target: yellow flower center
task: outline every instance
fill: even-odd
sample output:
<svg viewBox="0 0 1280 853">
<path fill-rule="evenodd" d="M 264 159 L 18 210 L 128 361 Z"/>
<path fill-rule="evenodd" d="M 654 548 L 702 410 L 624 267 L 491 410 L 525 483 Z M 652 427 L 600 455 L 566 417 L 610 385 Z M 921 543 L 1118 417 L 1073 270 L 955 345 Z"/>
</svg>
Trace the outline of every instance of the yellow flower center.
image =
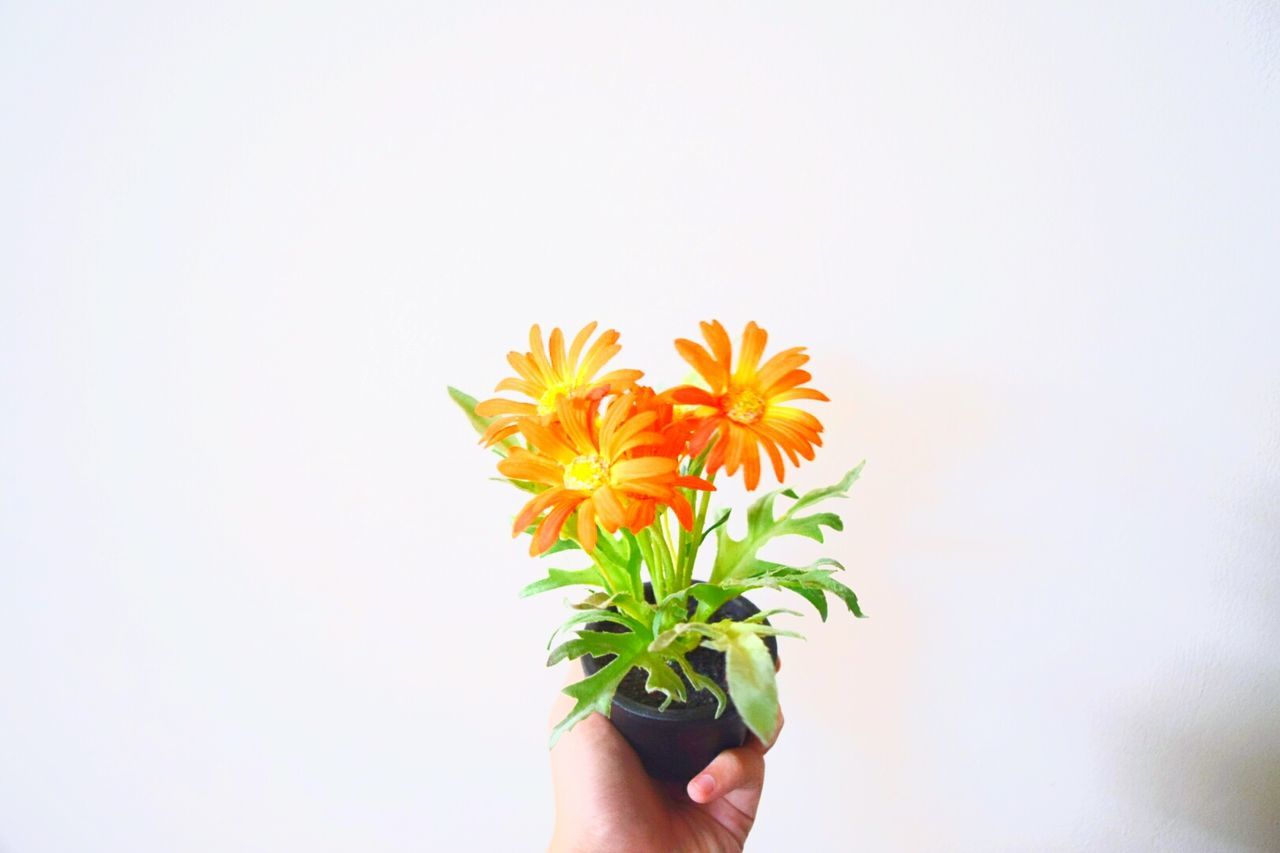
<svg viewBox="0 0 1280 853">
<path fill-rule="evenodd" d="M 760 420 L 764 413 L 767 405 L 765 399 L 757 392 L 751 388 L 735 387 L 730 390 L 726 400 L 726 414 L 731 420 L 743 424 L 752 424 Z"/>
<path fill-rule="evenodd" d="M 564 487 L 571 490 L 592 491 L 604 483 L 608 473 L 608 468 L 604 460 L 597 456 L 581 455 L 564 467 Z"/>
<path fill-rule="evenodd" d="M 547 387 L 547 389 L 539 399 L 537 406 L 538 413 L 541 415 L 550 415 L 556 412 L 558 400 L 562 397 L 569 395 L 573 389 L 569 386 L 558 384 Z"/>
</svg>

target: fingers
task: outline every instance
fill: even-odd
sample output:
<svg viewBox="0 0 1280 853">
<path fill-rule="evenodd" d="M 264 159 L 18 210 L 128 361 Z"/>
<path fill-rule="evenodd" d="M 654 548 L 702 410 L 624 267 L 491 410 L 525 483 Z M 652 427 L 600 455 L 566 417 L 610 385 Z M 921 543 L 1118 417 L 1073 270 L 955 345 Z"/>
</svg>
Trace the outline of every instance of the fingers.
<svg viewBox="0 0 1280 853">
<path fill-rule="evenodd" d="M 757 798 L 763 784 L 764 772 L 764 746 L 757 740 L 752 740 L 743 746 L 722 752 L 699 774 L 687 784 L 687 793 L 694 802 L 704 804 L 723 798 L 735 792 L 755 793 Z"/>
</svg>

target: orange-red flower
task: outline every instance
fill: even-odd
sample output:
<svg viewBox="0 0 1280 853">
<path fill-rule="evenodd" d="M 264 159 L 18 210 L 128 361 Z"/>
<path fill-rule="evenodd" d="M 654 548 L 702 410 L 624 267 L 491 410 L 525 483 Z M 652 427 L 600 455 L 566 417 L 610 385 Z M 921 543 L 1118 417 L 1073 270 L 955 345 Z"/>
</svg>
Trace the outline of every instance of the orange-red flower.
<svg viewBox="0 0 1280 853">
<path fill-rule="evenodd" d="M 633 400 L 636 412 L 652 412 L 656 417 L 649 430 L 661 438 L 655 445 L 638 448 L 633 452 L 648 453 L 680 459 L 688 455 L 688 443 L 697 422 L 685 413 L 677 412 L 675 402 L 666 394 L 659 395 L 650 387 L 637 385 L 629 397 Z M 634 531 L 641 530 L 654 522 L 660 502 L 654 497 L 638 497 L 628 505 L 627 527 Z M 681 477 L 681 485 L 688 485 Z"/>
<path fill-rule="evenodd" d="M 653 411 L 637 411 L 632 393 L 615 397 L 600 417 L 598 398 L 561 397 L 556 401 L 557 419 L 546 425 L 531 417 L 518 418 L 516 426 L 529 448 L 513 448 L 510 455 L 498 463 L 499 472 L 508 477 L 550 487 L 527 502 L 513 524 L 513 535 L 518 535 L 541 517 L 529 551 L 536 556 L 554 545 L 570 515 L 577 511 L 576 537 L 584 549 L 593 552 L 597 539 L 597 523 L 611 534 L 624 526 L 638 533 L 646 525 L 629 506 L 640 499 L 653 499 L 656 503 L 671 507 L 686 530 L 693 526 L 692 509 L 679 488 L 712 489 L 711 485 L 700 478 L 680 476 L 676 457 L 651 452 L 663 444 L 663 435 L 652 430 L 659 415 Z"/>
<path fill-rule="evenodd" d="M 529 340 L 530 351 L 523 354 L 513 351 L 508 354 L 508 361 L 519 376 L 505 378 L 496 386 L 495 391 L 516 391 L 529 397 L 533 402 L 495 398 L 479 403 L 475 411 L 480 416 L 494 419 L 480 440 L 487 445 L 492 445 L 515 433 L 520 418 L 535 417 L 545 424 L 555 420 L 558 401 L 564 398 L 573 399 L 627 391 L 643 374 L 640 370 L 614 370 L 599 377 L 595 376 L 621 348 L 617 343 L 620 334 L 614 330 L 604 331 L 590 347 L 586 346 L 597 325 L 593 321 L 576 334 L 566 354 L 563 334 L 559 328 L 553 328 L 546 347 L 543 343 L 540 327 L 536 324 L 531 327 Z"/>
<path fill-rule="evenodd" d="M 732 363 L 732 346 L 729 337 L 718 320 L 699 324 L 710 350 L 685 338 L 676 340 L 677 351 L 705 380 L 708 390 L 685 385 L 668 392 L 675 401 L 699 407 L 693 413 L 698 422 L 690 440 L 690 452 L 697 455 L 718 434 L 719 438 L 707 457 L 706 470 L 711 475 L 723 466 L 731 477 L 741 466 L 748 490 L 756 488 L 760 475 L 760 447 L 768 455 L 779 483 L 784 479 L 783 453 L 798 467 L 800 458 L 814 459 L 814 446 L 821 446 L 822 425 L 812 414 L 784 403 L 804 399 L 825 401 L 829 398 L 815 389 L 803 387 L 813 377 L 801 368 L 809 359 L 802 346 L 783 350 L 760 365 L 768 334 L 752 321 L 745 326 L 736 369 Z"/>
</svg>

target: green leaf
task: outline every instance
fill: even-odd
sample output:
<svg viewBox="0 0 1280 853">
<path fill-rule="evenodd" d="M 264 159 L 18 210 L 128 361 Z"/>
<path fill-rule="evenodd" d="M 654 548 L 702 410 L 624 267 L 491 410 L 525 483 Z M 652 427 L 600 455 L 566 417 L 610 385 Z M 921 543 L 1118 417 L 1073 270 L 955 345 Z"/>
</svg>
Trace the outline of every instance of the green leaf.
<svg viewBox="0 0 1280 853">
<path fill-rule="evenodd" d="M 672 656 L 692 686 L 696 688 L 709 691 L 717 699 L 717 710 L 715 715 L 717 719 L 723 714 L 727 707 L 727 698 L 724 692 L 714 680 L 696 671 L 688 662 L 684 654 Z"/>
<path fill-rule="evenodd" d="M 642 654 L 635 661 L 634 665 L 643 669 L 649 674 L 645 684 L 645 689 L 650 692 L 663 692 L 668 698 L 667 705 L 671 701 L 686 701 L 686 693 L 685 684 L 662 656 L 654 654 Z"/>
<path fill-rule="evenodd" d="M 542 557 L 567 550 L 580 550 L 580 544 L 573 540 L 565 538 L 560 538 L 548 549 L 536 556 Z M 524 530 L 524 534 L 531 536 L 536 535 L 539 525 L 535 523 L 529 526 Z M 490 478 L 493 479 L 501 479 L 499 478 Z M 517 481 L 510 481 L 514 483 Z"/>
<path fill-rule="evenodd" d="M 557 637 L 577 626 L 592 622 L 612 622 L 625 626 L 642 638 L 645 647 L 652 640 L 652 636 L 647 626 L 635 619 L 624 614 L 610 610 L 587 610 L 577 612 L 568 618 L 553 634 L 547 644 L 547 648 L 551 647 Z"/>
<path fill-rule="evenodd" d="M 715 623 L 718 637 L 708 639 L 707 644 L 725 653 L 729 694 L 747 726 L 766 744 L 772 741 L 777 732 L 779 710 L 775 676 L 775 665 L 766 645 L 758 634 L 748 628 L 766 626 L 745 626 L 740 623 L 726 621 Z"/>
<path fill-rule="evenodd" d="M 774 626 L 755 623 L 743 622 L 735 622 L 734 624 L 740 628 L 742 632 L 754 634 L 760 636 L 781 636 L 804 640 L 804 636 L 794 631 L 779 628 Z"/>
<path fill-rule="evenodd" d="M 604 591 L 598 591 L 591 594 L 584 600 L 568 605 L 577 610 L 603 610 L 622 606 L 635 600 L 631 593 L 624 591 L 610 594 Z"/>
<path fill-rule="evenodd" d="M 865 460 L 851 470 L 837 483 L 831 486 L 815 489 L 798 498 L 792 511 L 804 508 L 820 501 L 833 497 L 845 497 L 852 484 L 859 478 L 865 464 Z M 790 494 L 794 498 L 794 491 Z"/>
<path fill-rule="evenodd" d="M 703 533 L 699 541 L 699 546 L 715 530 L 725 524 L 730 516 L 731 510 L 727 508 L 722 508 L 718 513 L 714 521 L 704 529 Z"/>
<path fill-rule="evenodd" d="M 828 615 L 828 610 L 826 597 L 823 591 L 800 586 L 788 587 L 787 588 L 799 595 L 809 602 L 817 611 L 822 621 L 825 622 Z"/>
<path fill-rule="evenodd" d="M 651 642 L 648 647 L 648 651 L 658 653 L 665 652 L 675 640 L 681 636 L 682 632 L 676 629 L 678 628 L 668 629 L 658 634 Z"/>
<path fill-rule="evenodd" d="M 842 531 L 843 523 L 839 517 L 830 511 L 797 516 L 797 511 L 833 497 L 843 497 L 862 471 L 863 463 L 849 471 L 837 484 L 813 490 L 797 498 L 792 490 L 786 489 L 768 492 L 755 501 L 748 509 L 746 536 L 740 540 L 733 539 L 724 525 L 717 529 L 717 555 L 711 578 L 712 582 L 741 579 L 758 573 L 758 552 L 770 541 L 783 535 L 798 535 L 820 542 L 824 541 L 823 527 Z M 780 516 L 775 515 L 774 505 L 779 497 L 793 498 L 796 502 Z"/>
<path fill-rule="evenodd" d="M 824 557 L 804 568 L 789 567 L 764 561 L 756 561 L 754 574 L 728 582 L 697 584 L 689 590 L 701 603 L 694 618 L 705 620 L 725 601 L 756 588 L 785 589 L 802 596 L 815 607 L 824 621 L 827 616 L 826 594 L 832 594 L 842 600 L 855 617 L 864 618 L 855 593 L 832 576 L 835 571 L 843 568 L 836 560 Z"/>
<path fill-rule="evenodd" d="M 639 600 L 644 600 L 644 587 L 641 575 L 642 553 L 640 546 L 634 534 L 628 529 L 624 527 L 622 530 L 628 551 L 623 566 L 626 572 L 634 596 Z"/>
<path fill-rule="evenodd" d="M 548 549 L 538 556 L 543 557 L 559 552 L 567 550 L 580 550 L 580 545 L 576 541 L 562 538 L 558 540 Z"/>
<path fill-rule="evenodd" d="M 451 399 L 461 408 L 477 434 L 483 435 L 493 419 L 480 416 L 475 412 L 478 401 L 473 397 L 452 386 L 448 386 L 448 393 Z M 518 445 L 516 441 L 509 437 L 496 444 L 493 449 L 500 455 L 506 455 L 506 450 Z"/>
<path fill-rule="evenodd" d="M 523 491 L 536 494 L 546 490 L 547 486 L 529 481 L 525 481 L 502 477 L 491 477 L 487 479 L 497 482 L 503 482 Z"/>
<path fill-rule="evenodd" d="M 597 656 L 613 654 L 617 655 L 636 651 L 637 641 L 635 634 L 583 630 L 577 636 L 556 647 L 548 658 L 546 666 L 553 666 L 563 660 L 568 659 L 574 660 L 586 654 Z"/>
<path fill-rule="evenodd" d="M 687 592 L 701 603 L 694 618 L 705 621 L 726 602 L 741 595 L 746 588 L 741 585 L 725 585 L 717 583 L 699 583 L 691 587 Z"/>
<path fill-rule="evenodd" d="M 611 703 L 618 686 L 632 666 L 633 656 L 621 653 L 605 666 L 590 676 L 563 688 L 563 692 L 575 700 L 573 708 L 554 728 L 551 734 L 549 746 L 553 747 L 561 735 L 593 712 L 598 712 L 607 717 L 610 715 Z"/>
<path fill-rule="evenodd" d="M 860 608 L 856 594 L 849 588 L 832 577 L 830 571 L 814 571 L 787 578 L 779 584 L 784 588 L 799 592 L 801 588 L 809 589 L 818 588 L 835 595 L 842 600 L 853 615 L 858 618 L 866 618 Z"/>
<path fill-rule="evenodd" d="M 564 688 L 563 692 L 575 699 L 575 704 L 567 716 L 556 725 L 551 736 L 552 747 L 560 736 L 594 711 L 609 717 L 613 698 L 619 684 L 632 667 L 639 667 L 649 672 L 645 689 L 666 694 L 668 704 L 673 700 L 682 701 L 687 697 L 684 683 L 668 664 L 663 656 L 646 652 L 647 638 L 637 634 L 607 634 L 603 632 L 582 632 L 577 640 L 570 640 L 553 652 L 549 661 L 554 662 L 586 653 L 597 654 L 591 648 L 599 649 L 605 654 L 615 654 L 615 658 L 591 676 Z"/>
<path fill-rule="evenodd" d="M 785 608 L 773 608 L 761 611 L 754 614 L 743 621 L 747 623 L 759 623 L 772 616 L 782 614 L 800 617 L 804 615 L 796 611 Z"/>
<path fill-rule="evenodd" d="M 593 567 L 576 570 L 567 570 L 552 568 L 548 570 L 548 577 L 529 584 L 520 591 L 519 597 L 526 597 L 551 590 L 568 586 L 579 585 L 604 587 L 603 581 L 597 568 Z"/>
</svg>

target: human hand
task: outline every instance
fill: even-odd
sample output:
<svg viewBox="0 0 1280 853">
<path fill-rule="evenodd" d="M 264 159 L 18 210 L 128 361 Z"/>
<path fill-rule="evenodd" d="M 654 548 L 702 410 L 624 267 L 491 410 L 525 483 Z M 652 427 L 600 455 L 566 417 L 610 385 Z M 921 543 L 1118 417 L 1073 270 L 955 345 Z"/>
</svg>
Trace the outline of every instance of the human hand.
<svg viewBox="0 0 1280 853">
<path fill-rule="evenodd" d="M 744 746 L 723 751 L 685 787 L 677 783 L 661 782 L 648 776 L 635 752 L 607 718 L 594 713 L 562 736 L 550 754 L 555 795 L 556 823 L 550 849 L 553 853 L 611 853 L 669 853 L 673 851 L 705 851 L 709 853 L 741 851 L 755 818 L 764 779 L 764 755 L 770 747 L 750 733 Z M 566 716 L 573 701 L 561 693 L 552 709 L 552 723 Z"/>
</svg>

